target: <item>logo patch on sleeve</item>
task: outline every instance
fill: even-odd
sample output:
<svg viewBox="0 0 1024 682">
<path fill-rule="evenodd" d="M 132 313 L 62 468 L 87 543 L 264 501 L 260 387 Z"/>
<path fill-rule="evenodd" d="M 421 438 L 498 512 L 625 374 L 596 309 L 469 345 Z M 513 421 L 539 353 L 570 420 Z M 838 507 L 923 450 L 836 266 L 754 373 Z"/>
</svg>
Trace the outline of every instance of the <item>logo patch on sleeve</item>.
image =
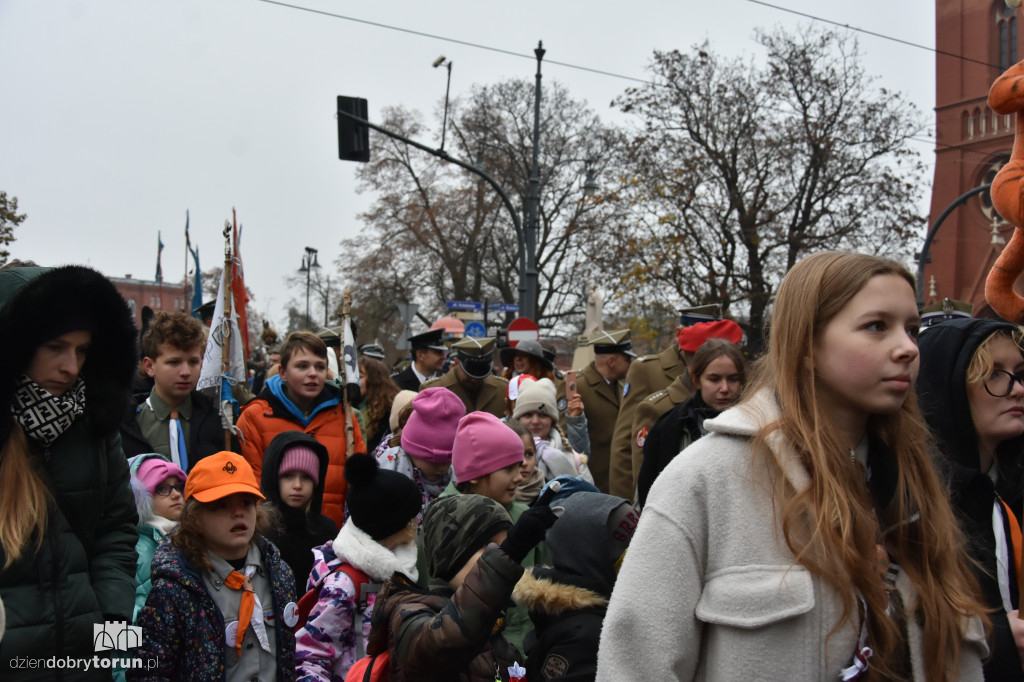
<svg viewBox="0 0 1024 682">
<path fill-rule="evenodd" d="M 542 679 L 562 678 L 567 672 L 569 667 L 569 661 L 563 656 L 556 654 L 549 654 L 545 659 L 541 671 L 541 675 Z"/>
<path fill-rule="evenodd" d="M 649 431 L 647 426 L 643 426 L 638 430 L 636 438 L 636 443 L 638 448 L 643 448 Z"/>
</svg>

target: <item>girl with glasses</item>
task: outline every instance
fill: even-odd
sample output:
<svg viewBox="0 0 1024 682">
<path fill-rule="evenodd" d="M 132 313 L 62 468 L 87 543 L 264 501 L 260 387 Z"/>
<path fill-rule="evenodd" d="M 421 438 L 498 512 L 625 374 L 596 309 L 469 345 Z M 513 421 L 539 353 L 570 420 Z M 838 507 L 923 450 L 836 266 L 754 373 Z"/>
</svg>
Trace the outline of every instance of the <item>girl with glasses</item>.
<svg viewBox="0 0 1024 682">
<path fill-rule="evenodd" d="M 177 527 L 184 501 L 185 472 L 162 455 L 155 453 L 136 455 L 128 461 L 131 474 L 131 485 L 139 518 L 137 550 L 135 605 L 133 616 L 134 623 L 152 587 L 150 572 L 152 560 L 157 547 L 166 535 Z"/>
<path fill-rule="evenodd" d="M 1019 380 L 1024 372 L 1024 335 L 1018 327 L 998 319 L 960 319 L 941 323 L 924 331 L 920 340 L 921 372 L 917 387 L 920 404 L 949 473 L 952 502 L 968 541 L 968 553 L 975 559 L 974 572 L 981 586 L 986 606 L 992 609 L 993 651 L 984 668 L 988 680 L 1020 679 L 1022 667 L 1019 647 L 1024 640 L 1024 621 L 1019 620 L 1020 521 L 1022 517 L 1024 470 L 1024 387 Z"/>
</svg>

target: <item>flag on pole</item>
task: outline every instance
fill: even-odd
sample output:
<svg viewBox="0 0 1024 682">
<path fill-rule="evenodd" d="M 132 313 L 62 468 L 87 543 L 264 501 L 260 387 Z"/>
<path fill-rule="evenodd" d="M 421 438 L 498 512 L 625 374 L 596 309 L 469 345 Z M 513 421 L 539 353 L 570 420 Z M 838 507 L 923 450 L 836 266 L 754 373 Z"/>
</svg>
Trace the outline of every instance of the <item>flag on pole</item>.
<svg viewBox="0 0 1024 682">
<path fill-rule="evenodd" d="M 244 270 L 240 250 L 241 234 L 242 230 L 237 225 L 235 210 L 233 207 L 233 245 L 234 257 L 232 263 L 232 281 L 233 309 L 238 313 L 238 320 L 245 357 L 249 358 L 250 346 L 246 312 L 249 299 L 244 282 Z"/>
<path fill-rule="evenodd" d="M 354 384 L 358 387 L 360 381 L 354 335 L 350 316 L 345 316 L 343 336 L 343 356 L 345 379 L 346 384 Z"/>
<path fill-rule="evenodd" d="M 194 260 L 195 268 L 193 295 L 191 303 L 192 316 L 199 318 L 201 314 L 198 310 L 203 304 L 203 298 L 201 272 L 200 266 L 198 246 L 194 249 L 188 248 Z"/>
<path fill-rule="evenodd" d="M 242 343 L 238 325 L 238 317 L 232 309 L 231 320 L 225 320 L 224 309 L 224 297 L 227 278 L 231 273 L 223 272 L 221 279 L 214 314 L 211 323 L 209 336 L 203 359 L 197 390 L 213 387 L 218 388 L 221 384 L 222 351 L 225 338 L 228 342 L 231 383 L 245 382 L 246 377 Z"/>
<path fill-rule="evenodd" d="M 158 231 L 158 252 L 155 278 L 157 282 L 162 284 L 163 276 L 161 263 L 162 253 L 164 246 L 162 240 L 160 231 Z"/>
</svg>

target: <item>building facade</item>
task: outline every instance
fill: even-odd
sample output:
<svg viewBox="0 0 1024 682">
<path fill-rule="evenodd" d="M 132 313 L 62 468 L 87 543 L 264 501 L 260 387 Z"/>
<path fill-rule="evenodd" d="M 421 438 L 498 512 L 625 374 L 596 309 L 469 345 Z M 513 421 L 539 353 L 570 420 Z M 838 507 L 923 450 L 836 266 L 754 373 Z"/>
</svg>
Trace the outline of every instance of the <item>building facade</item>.
<svg viewBox="0 0 1024 682">
<path fill-rule="evenodd" d="M 1005 0 L 936 0 L 936 160 L 928 226 L 933 226 L 945 209 L 959 197 L 979 185 L 989 183 L 1002 165 L 1008 160 L 1013 141 L 1014 120 L 1012 116 L 998 116 L 987 107 L 987 95 L 992 82 L 1007 68 L 1019 60 L 1020 48 L 1019 24 L 1024 15 L 1006 6 Z M 972 303 L 975 315 L 992 315 L 984 300 L 985 277 L 1014 228 L 994 212 L 988 192 L 976 195 L 951 212 L 936 231 L 930 249 L 931 261 L 925 265 L 923 287 L 925 305 L 948 298 Z"/>
<path fill-rule="evenodd" d="M 130 275 L 123 278 L 113 277 L 109 278 L 122 296 L 127 302 L 133 314 L 136 326 L 141 329 L 142 325 L 142 309 L 149 306 L 154 312 L 169 311 L 167 312 L 182 311 L 186 309 L 187 294 L 184 287 L 162 282 L 132 279 Z"/>
</svg>

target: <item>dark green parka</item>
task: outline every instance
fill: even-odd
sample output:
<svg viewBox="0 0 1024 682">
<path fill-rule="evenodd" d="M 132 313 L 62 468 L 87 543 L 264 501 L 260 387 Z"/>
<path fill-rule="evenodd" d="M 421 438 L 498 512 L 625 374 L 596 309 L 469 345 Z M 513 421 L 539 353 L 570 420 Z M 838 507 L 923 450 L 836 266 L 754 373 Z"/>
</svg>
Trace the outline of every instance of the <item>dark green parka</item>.
<svg viewBox="0 0 1024 682">
<path fill-rule="evenodd" d="M 110 669 L 84 671 L 82 660 L 98 655 L 94 641 L 94 624 L 131 618 L 135 584 L 136 513 L 127 464 L 121 448 L 118 427 L 129 397 L 132 375 L 136 365 L 135 330 L 128 306 L 111 283 L 100 274 L 86 267 L 70 266 L 58 268 L 17 268 L 0 271 L 0 423 L 0 443 L 6 443 L 15 425 L 10 408 L 17 379 L 25 372 L 40 344 L 68 330 L 63 320 L 78 320 L 91 327 L 92 340 L 80 375 L 86 383 L 86 411 L 47 449 L 29 438 L 31 457 L 52 495 L 48 522 L 37 550 L 34 536 L 19 559 L 5 569 L 6 553 L 0 545 L 0 594 L 7 612 L 7 629 L 0 644 L 0 675 L 4 680 L 35 679 L 110 679 Z M 79 660 L 75 667 L 25 669 L 26 661 L 51 658 Z M 131 649 L 114 653 L 131 657 Z"/>
</svg>

